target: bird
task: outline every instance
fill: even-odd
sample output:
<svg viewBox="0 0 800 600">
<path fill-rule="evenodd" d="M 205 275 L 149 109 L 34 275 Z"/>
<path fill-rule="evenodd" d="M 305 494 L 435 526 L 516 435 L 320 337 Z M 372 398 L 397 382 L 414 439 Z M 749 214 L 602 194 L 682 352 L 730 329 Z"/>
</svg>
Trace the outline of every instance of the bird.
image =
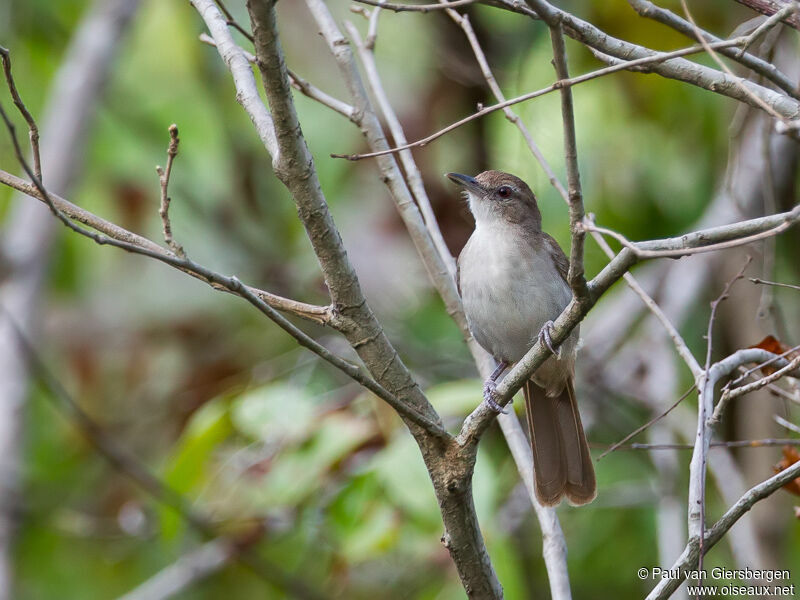
<svg viewBox="0 0 800 600">
<path fill-rule="evenodd" d="M 553 352 L 523 386 L 533 459 L 536 497 L 543 506 L 557 506 L 565 496 L 570 505 L 584 505 L 596 497 L 596 478 L 575 395 L 574 378 L 579 332 L 577 326 L 555 352 L 549 332 L 553 322 L 573 298 L 567 280 L 569 260 L 555 239 L 541 229 L 541 215 L 535 195 L 527 184 L 517 176 L 497 170 L 488 170 L 474 177 L 457 173 L 448 173 L 446 177 L 461 187 L 475 221 L 475 229 L 458 257 L 457 282 L 470 332 L 474 338 L 497 361 L 498 366 L 484 384 L 484 400 L 495 412 L 504 412 L 495 399 L 496 381 L 505 369 L 522 358 L 539 338 Z"/>
</svg>

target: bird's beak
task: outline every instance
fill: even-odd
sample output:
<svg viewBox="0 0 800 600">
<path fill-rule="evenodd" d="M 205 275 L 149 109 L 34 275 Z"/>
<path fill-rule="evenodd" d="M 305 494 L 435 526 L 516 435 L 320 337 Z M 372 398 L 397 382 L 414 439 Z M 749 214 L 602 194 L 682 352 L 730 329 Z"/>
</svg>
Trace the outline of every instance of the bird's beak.
<svg viewBox="0 0 800 600">
<path fill-rule="evenodd" d="M 456 173 L 447 173 L 447 177 L 453 182 L 465 188 L 466 190 L 474 192 L 477 194 L 482 194 L 484 190 L 480 183 L 473 177 L 467 175 Z"/>
</svg>

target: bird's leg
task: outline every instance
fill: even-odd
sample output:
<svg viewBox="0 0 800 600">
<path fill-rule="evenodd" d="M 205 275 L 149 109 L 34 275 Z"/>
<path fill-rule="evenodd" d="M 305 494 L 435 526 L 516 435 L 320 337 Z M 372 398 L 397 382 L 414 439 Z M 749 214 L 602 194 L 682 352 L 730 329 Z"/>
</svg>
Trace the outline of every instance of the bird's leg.
<svg viewBox="0 0 800 600">
<path fill-rule="evenodd" d="M 495 401 L 496 393 L 496 381 L 507 368 L 509 364 L 505 361 L 501 361 L 489 377 L 484 383 L 483 394 L 484 399 L 488 406 L 495 412 L 499 414 L 506 414 L 506 411 Z"/>
<path fill-rule="evenodd" d="M 561 357 L 561 347 L 556 351 L 553 346 L 550 332 L 554 325 L 553 321 L 548 321 L 543 324 L 538 337 L 539 341 L 548 348 L 553 355 L 559 360 Z"/>
</svg>

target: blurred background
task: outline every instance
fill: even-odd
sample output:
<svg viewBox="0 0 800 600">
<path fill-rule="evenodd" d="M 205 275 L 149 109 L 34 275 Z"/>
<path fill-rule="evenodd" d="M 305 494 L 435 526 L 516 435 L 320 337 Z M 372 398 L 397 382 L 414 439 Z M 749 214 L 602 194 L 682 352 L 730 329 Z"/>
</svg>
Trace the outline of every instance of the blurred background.
<svg viewBox="0 0 800 600">
<path fill-rule="evenodd" d="M 26 369 L 10 319 L 22 327 L 48 371 L 111 440 L 213 522 L 219 539 L 249 546 L 285 576 L 268 581 L 236 563 L 234 548 L 204 577 L 175 598 L 291 598 L 294 579 L 331 598 L 462 598 L 464 593 L 444 546 L 439 509 L 412 437 L 390 409 L 296 344 L 248 305 L 152 260 L 97 245 L 66 230 L 36 201 L 0 190 L 0 369 L 0 582 L 4 599 L 113 598 L 124 594 L 208 541 L 178 513 L 154 499 L 92 445 L 38 369 Z M 169 125 L 176 122 L 182 139 L 170 186 L 173 234 L 195 261 L 269 291 L 312 303 L 327 303 L 324 283 L 290 198 L 276 177 L 215 49 L 197 41 L 204 24 L 189 3 L 146 0 L 5 0 L 0 6 L 0 44 L 10 49 L 18 88 L 41 128 L 44 182 L 50 190 L 128 229 L 160 241 L 156 164 L 165 164 Z M 676 235 L 691 229 L 790 209 L 796 201 L 797 143 L 773 135 L 766 119 L 720 96 L 654 75 L 620 73 L 574 87 L 580 163 L 586 206 L 599 223 L 635 240 Z M 298 110 L 326 195 L 370 304 L 448 427 L 454 428 L 481 399 L 481 382 L 459 333 L 432 289 L 373 162 L 333 160 L 329 154 L 366 151 L 353 123 L 296 93 Z M 688 450 L 618 451 L 598 462 L 599 498 L 587 508 L 560 507 L 575 598 L 637 598 L 654 585 L 635 576 L 639 567 L 671 564 L 685 542 Z M 672 404 L 693 382 L 657 323 L 629 290 L 618 283 L 583 323 L 578 389 L 585 426 L 596 454 Z M 376 52 L 385 87 L 411 141 L 493 102 L 462 32 L 445 14 L 383 13 Z M 546 230 L 569 248 L 568 211 L 512 125 L 497 112 L 414 152 L 449 248 L 456 256 L 472 230 L 470 212 L 442 173 L 501 169 L 522 176 L 537 193 Z M 745 276 L 800 284 L 800 230 L 794 228 L 777 239 L 733 251 L 643 264 L 633 272 L 662 305 L 702 364 L 710 303 L 751 255 Z M 476 506 L 489 551 L 508 599 L 549 597 L 538 526 L 499 428 L 492 427 L 481 444 L 474 482 Z M 545 26 L 486 6 L 466 10 L 507 97 L 552 84 L 551 45 Z M 721 308 L 714 336 L 714 359 L 772 335 L 789 347 L 800 343 L 800 291 L 755 285 L 744 278 Z M 800 566 L 800 525 L 791 507 L 800 500 L 781 490 L 762 504 L 706 557 L 706 566 L 788 568 Z M 349 101 L 335 65 L 302 2 L 278 3 L 283 46 L 291 69 L 332 95 Z M 745 489 L 772 475 L 781 447 L 712 450 L 708 519 L 712 521 Z M 798 437 L 773 420 L 773 414 L 798 424 L 798 405 L 766 390 L 735 401 L 717 435 L 722 440 Z M 639 17 L 627 3 L 575 1 L 562 6 L 619 37 L 663 50 L 691 45 L 676 32 Z M 515 107 L 558 174 L 564 180 L 559 97 L 552 94 Z M 702 26 L 723 37 L 755 14 L 729 0 L 692 3 L 695 17 Z M 681 444 L 692 440 L 696 395 L 634 442 Z M 797 31 L 788 30 L 754 49 L 799 79 Z M 568 42 L 573 75 L 603 66 L 586 49 Z M 328 347 L 351 358 L 346 343 L 332 332 L 301 321 L 299 325 Z M 0 168 L 21 175 L 7 133 L 0 134 Z M 332 11 L 366 31 L 366 20 L 342 1 L 330 1 Z M 591 240 L 587 245 L 587 275 L 595 275 L 608 260 Z M 230 0 L 228 7 L 242 24 L 248 24 L 243 1 Z M 4 86 L 0 99 L 7 112 L 13 107 Z"/>
</svg>

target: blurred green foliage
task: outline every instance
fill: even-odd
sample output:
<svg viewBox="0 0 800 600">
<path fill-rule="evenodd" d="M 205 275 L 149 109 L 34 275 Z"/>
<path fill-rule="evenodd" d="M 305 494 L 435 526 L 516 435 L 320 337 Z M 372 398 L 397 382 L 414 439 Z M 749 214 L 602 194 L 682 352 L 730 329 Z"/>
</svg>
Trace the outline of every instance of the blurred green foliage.
<svg viewBox="0 0 800 600">
<path fill-rule="evenodd" d="M 301 349 L 248 306 L 159 264 L 64 233 L 57 240 L 43 313 L 43 355 L 85 409 L 162 479 L 231 537 L 261 532 L 256 551 L 294 577 L 335 598 L 462 599 L 463 591 L 440 537 L 443 529 L 430 482 L 414 441 L 387 408 Z M 290 198 L 271 173 L 270 162 L 236 100 L 230 78 L 214 49 L 197 42 L 202 22 L 187 2 L 145 1 L 121 49 L 107 93 L 95 114 L 83 169 L 70 199 L 128 228 L 159 239 L 158 183 L 153 167 L 164 162 L 169 123 L 179 125 L 181 145 L 171 184 L 173 231 L 193 259 L 260 287 L 311 302 L 325 302 L 324 284 Z M 16 552 L 18 599 L 111 598 L 131 589 L 202 541 L 180 515 L 156 503 L 92 450 L 41 388 L 31 394 L 25 419 L 24 500 Z M 579 151 L 587 206 L 600 223 L 635 239 L 673 235 L 691 225 L 707 206 L 725 165 L 732 103 L 715 95 L 650 75 L 618 74 L 575 87 Z M 428 285 L 372 163 L 332 160 L 328 154 L 364 149 L 357 128 L 297 94 L 297 105 L 327 198 L 374 308 L 448 426 L 453 426 L 479 402 L 481 387 L 457 330 Z M 586 509 L 561 508 L 575 598 L 635 598 L 650 587 L 635 576 L 637 567 L 657 565 L 654 469 L 642 453 L 617 453 L 598 464 L 600 498 Z M 459 31 L 442 15 L 386 14 L 383 19 L 376 53 L 386 88 L 413 140 L 491 101 L 475 74 Z M 472 224 L 440 174 L 500 167 L 524 177 L 538 193 L 546 229 L 568 248 L 568 212 L 512 127 L 498 113 L 414 152 L 455 254 Z M 488 548 L 509 599 L 548 596 L 539 531 L 519 486 L 519 477 L 499 432 L 493 429 L 482 443 L 474 480 L 475 501 Z M 0 10 L 0 43 L 12 50 L 19 89 L 35 116 L 42 116 L 51 82 L 87 1 L 8 0 Z M 469 10 L 507 97 L 551 84 L 550 40 L 541 24 L 477 5 Z M 280 2 L 282 40 L 292 69 L 343 100 L 347 92 L 301 3 Z M 686 43 L 673 33 L 639 18 L 625 3 L 569 2 L 569 9 L 623 37 L 665 49 Z M 243 568 L 233 564 L 179 596 L 188 599 L 285 597 Z M 547 157 L 563 179 L 558 96 L 552 94 L 517 108 Z M 622 402 L 612 414 L 596 414 L 588 437 L 594 441 L 612 442 L 648 418 L 636 407 Z M 748 16 L 726 0 L 715 0 L 696 16 L 722 35 Z M 570 42 L 568 48 L 575 73 L 599 66 L 589 54 Z M 800 565 L 800 531 L 793 525 L 785 550 L 786 565 Z M 587 273 L 594 274 L 607 262 L 593 244 L 587 247 Z M 7 135 L 0 136 L 0 167 L 15 171 Z M 301 324 L 325 344 L 339 351 L 343 346 L 326 331 Z M 730 566 L 729 550 L 720 545 L 706 563 Z M 8 213 L 10 191 L 0 188 L 0 217 Z M 362 19 L 334 1 L 339 18 Z M 248 22 L 241 2 L 229 6 L 243 23 Z M 703 342 L 699 334 L 688 337 L 694 348 Z"/>
</svg>

